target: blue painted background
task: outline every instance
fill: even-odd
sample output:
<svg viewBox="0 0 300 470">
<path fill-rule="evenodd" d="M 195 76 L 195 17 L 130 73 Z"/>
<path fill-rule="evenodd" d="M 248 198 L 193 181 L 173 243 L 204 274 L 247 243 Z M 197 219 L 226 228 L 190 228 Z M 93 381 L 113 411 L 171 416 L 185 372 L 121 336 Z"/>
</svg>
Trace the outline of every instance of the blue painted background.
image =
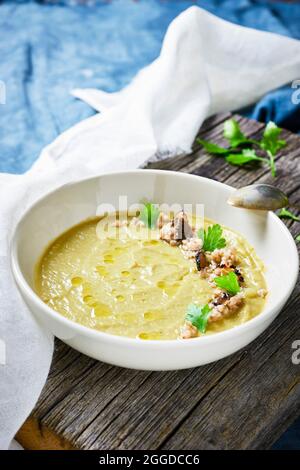
<svg viewBox="0 0 300 470">
<path fill-rule="evenodd" d="M 110 91 L 118 90 L 128 83 L 140 68 L 152 61 L 159 53 L 162 39 L 170 21 L 188 6 L 196 4 L 227 20 L 251 27 L 274 32 L 300 39 L 300 3 L 287 4 L 279 1 L 255 0 L 209 0 L 190 1 L 144 0 L 78 1 L 67 1 L 0 1 L 0 80 L 5 83 L 7 96 L 5 105 L 0 105 L 0 172 L 21 173 L 28 169 L 37 157 L 42 148 L 68 127 L 93 114 L 93 109 L 70 96 L 69 91 L 75 87 L 95 87 Z M 252 108 L 244 112 L 261 121 L 275 120 L 278 124 L 297 132 L 300 132 L 300 106 L 291 104 L 291 86 L 286 86 L 280 90 L 270 93 Z M 277 448 L 300 448 L 300 426 L 299 421 L 277 444 Z"/>
</svg>

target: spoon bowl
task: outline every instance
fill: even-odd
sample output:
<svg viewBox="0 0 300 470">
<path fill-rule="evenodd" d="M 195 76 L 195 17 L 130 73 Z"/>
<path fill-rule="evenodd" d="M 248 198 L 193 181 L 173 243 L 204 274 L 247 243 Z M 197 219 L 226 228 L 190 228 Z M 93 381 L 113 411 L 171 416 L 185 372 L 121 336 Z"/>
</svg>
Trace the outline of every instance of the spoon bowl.
<svg viewBox="0 0 300 470">
<path fill-rule="evenodd" d="M 259 210 L 274 211 L 280 209 L 289 205 L 289 201 L 287 195 L 275 186 L 268 184 L 255 184 L 246 186 L 236 190 L 236 191 L 231 194 L 227 202 L 232 206 L 247 209 Z"/>
</svg>

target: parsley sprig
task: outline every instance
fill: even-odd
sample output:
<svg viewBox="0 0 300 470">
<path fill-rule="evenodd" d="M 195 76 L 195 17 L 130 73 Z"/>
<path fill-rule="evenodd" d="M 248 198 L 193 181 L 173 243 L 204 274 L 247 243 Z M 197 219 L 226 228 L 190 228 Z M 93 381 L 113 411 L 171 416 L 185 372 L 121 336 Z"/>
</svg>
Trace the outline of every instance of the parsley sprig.
<svg viewBox="0 0 300 470">
<path fill-rule="evenodd" d="M 203 306 L 199 306 L 194 304 L 190 304 L 187 309 L 187 311 L 185 319 L 198 329 L 201 333 L 205 333 L 206 331 L 208 321 L 210 313 L 211 313 L 211 309 L 208 304 L 207 304 Z"/>
<path fill-rule="evenodd" d="M 225 121 L 223 135 L 229 144 L 228 148 L 220 146 L 211 142 L 201 139 L 197 139 L 198 143 L 203 146 L 208 153 L 224 157 L 226 161 L 232 165 L 241 166 L 248 164 L 254 164 L 263 163 L 269 166 L 273 177 L 277 176 L 276 175 L 275 156 L 279 150 L 286 146 L 286 141 L 279 138 L 282 131 L 274 122 L 270 121 L 265 128 L 261 140 L 250 139 L 245 136 L 236 120 L 230 119 Z M 263 153 L 263 156 L 257 154 L 258 150 Z M 256 146 L 255 150 L 251 147 Z"/>
<path fill-rule="evenodd" d="M 221 226 L 218 224 L 214 224 L 213 226 L 209 226 L 207 230 L 203 229 L 198 230 L 198 237 L 203 240 L 203 245 L 202 247 L 204 251 L 208 251 L 211 252 L 215 250 L 216 249 L 224 248 L 226 246 L 226 242 L 225 238 L 222 237 L 223 232 Z"/>
<path fill-rule="evenodd" d="M 216 285 L 220 288 L 225 290 L 231 295 L 235 295 L 240 292 L 240 287 L 238 279 L 238 277 L 233 271 L 228 274 L 214 278 L 214 281 Z"/>
<path fill-rule="evenodd" d="M 283 208 L 277 213 L 278 217 L 282 218 L 286 218 L 292 220 L 296 222 L 300 222 L 300 216 L 297 216 L 286 208 Z M 297 242 L 300 242 L 300 234 L 298 234 L 295 238 L 296 243 Z"/>
<path fill-rule="evenodd" d="M 294 221 L 300 221 L 300 217 L 297 216 L 290 211 L 285 208 L 282 208 L 277 215 L 281 218 L 286 218 L 290 219 Z"/>
<path fill-rule="evenodd" d="M 240 166 L 248 163 L 257 162 L 269 162 L 266 158 L 258 156 L 253 149 L 244 149 L 239 153 L 232 153 L 226 156 L 226 161 L 231 164 L 234 165 Z"/>
<path fill-rule="evenodd" d="M 279 139 L 279 137 L 282 131 L 282 129 L 277 126 L 273 121 L 270 121 L 267 125 L 264 131 L 262 139 L 260 142 L 260 147 L 275 156 L 277 152 L 286 146 L 286 141 L 281 139 Z"/>
<path fill-rule="evenodd" d="M 275 157 L 278 151 L 286 146 L 286 141 L 278 138 L 282 131 L 282 129 L 277 126 L 274 122 L 270 121 L 267 125 L 264 131 L 263 136 L 260 142 L 259 141 L 259 146 L 267 153 L 269 160 L 269 164 L 271 169 L 271 173 L 274 178 L 276 175 Z"/>
<path fill-rule="evenodd" d="M 155 228 L 160 212 L 159 206 L 150 202 L 143 202 L 143 206 L 140 212 L 139 217 L 142 222 L 144 222 L 147 227 L 152 229 Z"/>
<path fill-rule="evenodd" d="M 224 122 L 224 128 L 223 135 L 226 140 L 228 140 L 229 143 L 232 148 L 236 148 L 242 144 L 248 144 L 257 143 L 253 140 L 247 138 L 242 132 L 236 120 L 232 119 L 229 119 Z"/>
<path fill-rule="evenodd" d="M 203 146 L 208 153 L 215 154 L 221 154 L 228 155 L 229 151 L 229 149 L 225 148 L 211 142 L 198 138 L 197 141 L 197 142 Z"/>
</svg>

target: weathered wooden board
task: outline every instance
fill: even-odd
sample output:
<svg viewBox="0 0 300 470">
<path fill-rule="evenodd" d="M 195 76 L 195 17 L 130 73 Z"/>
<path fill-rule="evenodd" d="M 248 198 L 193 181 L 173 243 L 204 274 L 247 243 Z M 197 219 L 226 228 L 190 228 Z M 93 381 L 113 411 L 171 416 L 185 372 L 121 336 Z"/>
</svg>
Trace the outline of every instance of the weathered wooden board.
<svg viewBox="0 0 300 470">
<path fill-rule="evenodd" d="M 219 362 L 191 370 L 167 372 L 142 372 L 118 368 L 92 360 L 57 341 L 50 375 L 34 411 L 19 432 L 18 439 L 27 448 L 40 449 L 69 448 L 91 449 L 221 449 L 268 448 L 300 414 L 300 365 L 293 365 L 291 360 L 293 340 L 300 340 L 300 282 L 282 313 L 265 333 L 245 349 Z M 225 182 L 237 187 L 256 182 L 274 182 L 267 168 L 241 169 L 229 165 L 221 158 L 209 156 L 195 144 L 192 154 L 150 164 L 149 167 L 168 169 L 197 174 Z M 300 204 L 300 137 L 285 131 L 284 135 L 289 145 L 277 159 L 278 173 L 275 183 L 290 195 L 291 200 Z M 200 133 L 203 138 L 222 143 L 223 122 L 229 115 L 220 115 L 207 120 Z M 236 116 L 246 134 L 252 137 L 261 134 L 262 124 Z M 294 235 L 300 233 L 300 224 L 287 221 L 288 225 Z"/>
</svg>

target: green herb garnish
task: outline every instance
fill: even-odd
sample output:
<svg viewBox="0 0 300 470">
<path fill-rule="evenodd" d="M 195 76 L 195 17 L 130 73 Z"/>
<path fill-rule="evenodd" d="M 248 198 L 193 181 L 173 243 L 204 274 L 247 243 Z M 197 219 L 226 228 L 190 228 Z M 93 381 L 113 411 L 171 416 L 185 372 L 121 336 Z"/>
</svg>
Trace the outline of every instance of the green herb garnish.
<svg viewBox="0 0 300 470">
<path fill-rule="evenodd" d="M 229 274 L 221 276 L 214 278 L 214 281 L 217 286 L 222 289 L 226 290 L 229 294 L 234 295 L 235 295 L 240 292 L 240 286 L 238 281 L 238 277 L 234 272 L 230 272 Z"/>
<path fill-rule="evenodd" d="M 276 215 L 281 218 L 287 218 L 296 221 L 300 221 L 300 217 L 297 216 L 288 210 L 284 208 L 280 210 L 280 212 Z"/>
<path fill-rule="evenodd" d="M 152 229 L 155 228 L 160 212 L 159 205 L 148 202 L 144 202 L 146 203 L 143 203 L 143 208 L 141 209 L 139 217 L 142 222 L 144 222 L 147 227 Z"/>
<path fill-rule="evenodd" d="M 190 304 L 188 307 L 185 319 L 198 329 L 201 333 L 205 333 L 207 326 L 208 319 L 211 312 L 210 308 L 207 304 L 201 307 L 194 304 Z"/>
<path fill-rule="evenodd" d="M 265 128 L 262 139 L 261 140 L 249 139 L 243 134 L 237 121 L 233 119 L 229 119 L 224 122 L 224 130 L 223 134 L 225 139 L 229 142 L 230 147 L 226 148 L 202 139 L 197 139 L 197 142 L 203 146 L 208 153 L 224 157 L 228 163 L 237 166 L 242 166 L 249 163 L 264 163 L 270 167 L 272 176 L 275 178 L 276 174 L 275 157 L 278 151 L 286 146 L 286 141 L 278 138 L 282 131 L 274 122 L 270 121 Z M 253 145 L 257 147 L 265 156 L 258 155 L 252 148 Z M 247 147 L 242 149 L 239 147 Z"/>
<path fill-rule="evenodd" d="M 237 147 L 242 144 L 249 143 L 254 143 L 254 141 L 250 139 L 249 139 L 244 135 L 240 129 L 240 127 L 236 120 L 232 119 L 229 119 L 224 122 L 224 129 L 223 134 L 225 139 L 229 142 L 231 147 L 233 148 Z"/>
<path fill-rule="evenodd" d="M 300 242 L 300 234 L 296 236 L 295 240 L 298 242 Z"/>
<path fill-rule="evenodd" d="M 243 149 L 241 153 L 231 154 L 230 154 L 226 157 L 226 161 L 231 164 L 234 165 L 241 166 L 246 164 L 249 163 L 256 162 L 254 163 L 266 161 L 268 159 L 257 156 L 254 150 L 252 149 Z"/>
<path fill-rule="evenodd" d="M 279 136 L 283 130 L 277 126 L 274 122 L 270 121 L 267 125 L 264 131 L 262 140 L 259 143 L 260 147 L 267 152 L 269 160 L 269 164 L 271 169 L 271 173 L 273 177 L 276 176 L 275 156 L 277 152 L 287 145 L 285 140 L 279 140 Z"/>
<path fill-rule="evenodd" d="M 203 242 L 203 250 L 211 252 L 215 250 L 216 249 L 224 248 L 226 246 L 226 242 L 225 238 L 222 237 L 222 229 L 220 225 L 216 224 L 208 227 L 207 231 L 201 228 L 198 232 L 198 236 Z"/>
<path fill-rule="evenodd" d="M 270 121 L 265 128 L 262 139 L 260 142 L 260 147 L 266 151 L 271 153 L 274 157 L 275 156 L 277 152 L 281 149 L 286 146 L 286 141 L 279 138 L 280 133 L 281 135 L 282 129 L 277 126 L 274 122 Z"/>
<path fill-rule="evenodd" d="M 200 144 L 207 150 L 207 152 L 214 154 L 222 154 L 224 155 L 230 153 L 230 150 L 226 148 L 220 146 L 211 142 L 203 140 L 198 138 L 197 141 Z"/>
</svg>

